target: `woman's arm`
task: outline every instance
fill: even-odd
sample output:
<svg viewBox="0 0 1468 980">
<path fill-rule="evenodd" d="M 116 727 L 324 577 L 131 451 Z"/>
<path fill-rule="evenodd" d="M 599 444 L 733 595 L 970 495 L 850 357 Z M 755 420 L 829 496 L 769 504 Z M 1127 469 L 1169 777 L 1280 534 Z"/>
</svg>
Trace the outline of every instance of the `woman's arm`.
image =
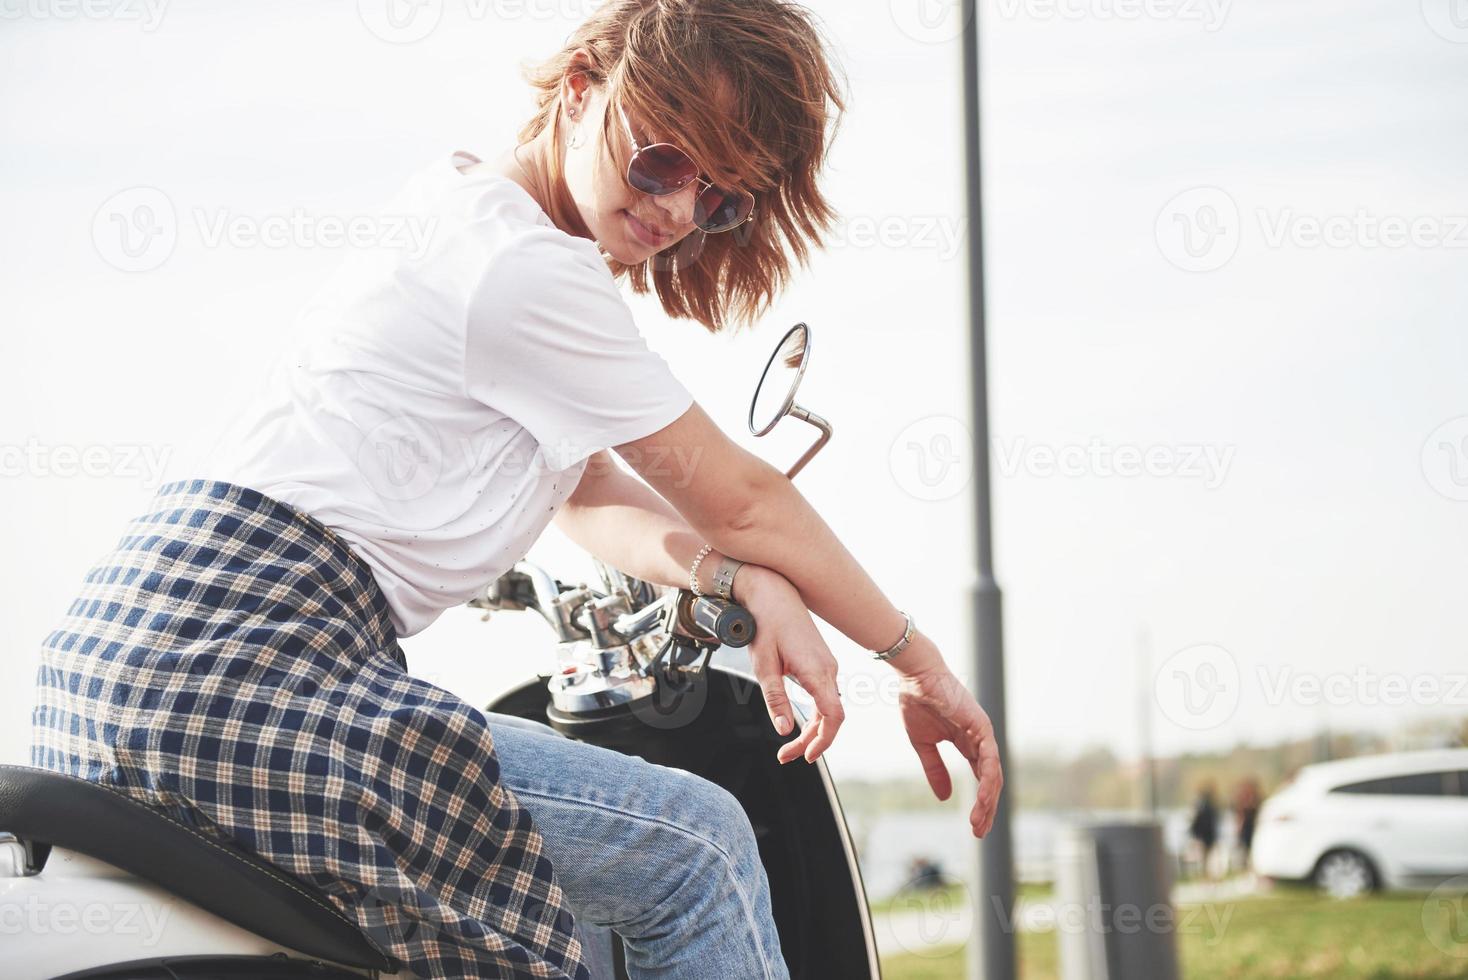
<svg viewBox="0 0 1468 980">
<path fill-rule="evenodd" d="M 784 474 L 730 440 L 696 403 L 670 426 L 642 439 L 615 449 L 690 525 L 698 542 L 688 554 L 689 561 L 705 540 L 722 553 L 776 570 L 796 587 L 810 610 L 865 649 L 884 650 L 901 638 L 906 624 L 902 615 Z M 912 643 L 889 663 L 902 673 L 914 673 L 942 665 L 941 653 L 916 629 Z"/>
<path fill-rule="evenodd" d="M 600 451 L 591 457 L 578 485 L 554 518 L 555 525 L 580 547 L 626 574 L 661 585 L 687 588 L 690 566 L 704 542 L 672 505 L 640 480 L 622 471 L 608 451 Z M 699 566 L 699 591 L 713 592 L 712 576 L 720 556 L 711 551 Z M 735 579 L 736 592 L 743 583 L 743 569 Z"/>
<path fill-rule="evenodd" d="M 783 736 L 795 729 L 795 717 L 784 688 L 784 676 L 794 677 L 811 696 L 816 705 L 802 734 L 781 746 L 776 755 L 782 764 L 802 755 L 813 763 L 833 741 L 844 717 L 836 683 L 837 665 L 796 589 L 780 575 L 754 563 L 739 567 L 732 584 L 732 597 L 752 612 L 758 628 L 748 653 L 775 728 Z M 681 588 L 689 586 L 688 569 L 704 542 L 670 504 L 640 480 L 620 470 L 607 452 L 600 452 L 593 456 L 575 490 L 558 512 L 554 522 L 569 538 L 604 562 L 638 579 Z M 712 578 L 722 554 L 711 550 L 699 565 L 699 592 L 714 592 Z"/>
<path fill-rule="evenodd" d="M 868 649 L 886 649 L 901 636 L 906 621 L 785 475 L 731 441 L 696 403 L 676 421 L 648 437 L 614 448 L 628 463 L 688 521 L 694 531 L 724 553 L 771 570 L 794 589 L 807 607 L 855 642 Z M 991 720 L 950 669 L 932 640 L 915 629 L 910 645 L 888 663 L 903 675 L 897 701 L 904 726 L 935 796 L 946 801 L 952 791 L 951 776 L 937 749 L 941 742 L 951 742 L 964 756 L 980 786 L 969 817 L 974 835 L 983 837 L 992 826 L 1003 781 L 1002 767 Z"/>
</svg>

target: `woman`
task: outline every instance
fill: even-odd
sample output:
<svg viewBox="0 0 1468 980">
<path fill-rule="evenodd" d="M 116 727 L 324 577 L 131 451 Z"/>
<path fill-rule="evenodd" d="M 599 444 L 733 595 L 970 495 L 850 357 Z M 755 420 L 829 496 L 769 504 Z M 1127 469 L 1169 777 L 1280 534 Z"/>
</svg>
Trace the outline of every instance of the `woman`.
<svg viewBox="0 0 1468 980">
<path fill-rule="evenodd" d="M 615 281 L 656 292 L 667 313 L 719 330 L 764 308 L 834 215 L 814 184 L 839 96 L 818 33 L 803 8 L 777 0 L 619 0 L 602 5 L 531 77 L 540 107 L 515 148 L 488 162 L 464 153 L 432 159 L 390 208 L 432 223 L 432 243 L 421 255 L 365 254 L 351 260 L 302 313 L 300 340 L 201 471 L 171 482 L 101 563 L 42 652 L 33 760 L 101 782 L 263 857 L 321 889 L 386 952 L 419 976 L 588 977 L 575 917 L 617 930 L 633 977 L 787 977 L 750 822 L 733 797 L 708 781 L 481 712 L 407 672 L 399 642 L 514 564 L 551 520 L 601 560 L 648 581 L 732 594 L 760 624 L 751 655 L 786 762 L 819 759 L 843 723 L 834 659 L 812 623 L 813 612 L 900 671 L 902 721 L 937 796 L 952 792 L 937 744 L 952 741 L 980 779 L 972 832 L 987 833 L 1003 780 L 990 723 L 929 640 L 886 598 L 787 479 L 720 432 L 639 334 Z M 782 686 L 787 675 L 811 692 L 816 708 L 799 734 Z"/>
</svg>

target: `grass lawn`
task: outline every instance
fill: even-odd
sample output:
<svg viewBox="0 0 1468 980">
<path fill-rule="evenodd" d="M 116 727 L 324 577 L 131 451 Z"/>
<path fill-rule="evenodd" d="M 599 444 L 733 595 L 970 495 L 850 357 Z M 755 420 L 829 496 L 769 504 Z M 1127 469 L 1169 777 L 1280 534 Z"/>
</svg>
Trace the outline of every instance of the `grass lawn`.
<svg viewBox="0 0 1468 980">
<path fill-rule="evenodd" d="M 1294 978 L 1330 978 L 1334 980 L 1444 980 L 1468 978 L 1468 942 L 1451 948 L 1458 956 L 1434 946 L 1424 926 L 1425 894 L 1382 895 L 1344 902 L 1321 898 L 1305 890 L 1279 890 L 1269 895 L 1179 909 L 1178 948 L 1186 980 L 1290 980 Z M 903 955 L 883 958 L 883 980 L 963 980 L 964 958 L 962 947 L 952 947 L 936 955 Z M 1053 980 L 1059 976 L 1056 932 L 1019 934 L 1020 977 L 1024 980 Z M 1435 918 L 1436 936 L 1446 936 L 1448 908 L 1432 908 Z"/>
</svg>

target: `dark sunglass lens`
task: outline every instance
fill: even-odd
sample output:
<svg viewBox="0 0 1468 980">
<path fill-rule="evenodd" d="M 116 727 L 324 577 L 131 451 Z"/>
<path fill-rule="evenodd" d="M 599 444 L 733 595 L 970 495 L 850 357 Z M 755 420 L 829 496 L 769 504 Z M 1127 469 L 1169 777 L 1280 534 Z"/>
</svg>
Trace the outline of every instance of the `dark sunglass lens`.
<svg viewBox="0 0 1468 980">
<path fill-rule="evenodd" d="M 753 203 L 752 199 L 744 195 L 715 186 L 703 190 L 695 202 L 694 223 L 707 233 L 719 232 L 740 224 L 748 215 Z"/>
<path fill-rule="evenodd" d="M 675 192 L 688 184 L 697 174 L 697 168 L 693 162 L 684 152 L 669 144 L 657 144 L 638 151 L 629 167 L 629 181 L 638 191 L 659 196 Z"/>
</svg>

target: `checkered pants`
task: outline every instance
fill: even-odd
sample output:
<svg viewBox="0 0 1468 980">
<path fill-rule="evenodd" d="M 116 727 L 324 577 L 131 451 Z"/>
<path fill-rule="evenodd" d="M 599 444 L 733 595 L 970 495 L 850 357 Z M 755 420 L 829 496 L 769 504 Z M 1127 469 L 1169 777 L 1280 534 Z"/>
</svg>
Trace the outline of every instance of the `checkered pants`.
<svg viewBox="0 0 1468 980">
<path fill-rule="evenodd" d="M 344 542 L 316 520 L 253 490 L 221 482 L 183 481 L 161 488 L 148 513 L 134 520 L 115 550 L 91 570 L 60 626 L 44 641 L 33 720 L 32 764 L 108 784 L 203 831 L 246 848 L 325 893 L 386 954 L 420 977 L 590 978 L 571 914 L 529 814 L 500 782 L 499 764 L 484 714 L 443 690 L 408 675 L 383 596 L 369 570 Z"/>
</svg>

